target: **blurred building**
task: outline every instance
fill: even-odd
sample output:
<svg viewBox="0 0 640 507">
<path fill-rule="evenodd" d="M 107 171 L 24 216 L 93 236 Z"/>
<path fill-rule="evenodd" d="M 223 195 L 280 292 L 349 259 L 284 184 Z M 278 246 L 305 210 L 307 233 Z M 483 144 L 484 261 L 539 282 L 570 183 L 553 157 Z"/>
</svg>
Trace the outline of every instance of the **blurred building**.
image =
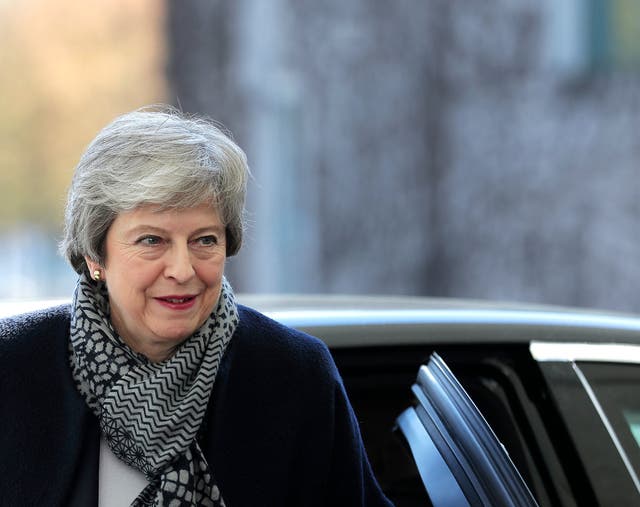
<svg viewBox="0 0 640 507">
<path fill-rule="evenodd" d="M 383 293 L 492 298 L 640 310 L 636 289 L 640 284 L 640 182 L 638 164 L 640 157 L 640 9 L 635 2 L 595 0 L 463 2 L 459 0 L 411 1 L 329 0 L 322 2 L 291 0 L 190 1 L 169 3 L 170 95 L 185 111 L 204 112 L 224 123 L 247 150 L 255 178 L 250 193 L 250 228 L 244 252 L 228 266 L 236 287 L 245 291 Z"/>
<path fill-rule="evenodd" d="M 458 0 L 323 0 L 178 0 L 117 0 L 97 10 L 65 0 L 34 0 L 0 4 L 0 28 L 5 42 L 0 50 L 5 71 L 1 74 L 0 227 L 0 297 L 68 296 L 76 276 L 55 253 L 66 187 L 78 156 L 99 128 L 116 115 L 151 102 L 171 101 L 186 111 L 205 113 L 225 124 L 248 153 L 254 175 L 249 194 L 249 228 L 243 252 L 229 261 L 228 272 L 237 290 L 256 292 L 326 292 L 402 294 L 488 298 L 580 305 L 640 311 L 635 293 L 640 281 L 640 180 L 637 167 L 640 154 L 640 3 L 627 0 L 499 0 L 471 3 Z"/>
</svg>

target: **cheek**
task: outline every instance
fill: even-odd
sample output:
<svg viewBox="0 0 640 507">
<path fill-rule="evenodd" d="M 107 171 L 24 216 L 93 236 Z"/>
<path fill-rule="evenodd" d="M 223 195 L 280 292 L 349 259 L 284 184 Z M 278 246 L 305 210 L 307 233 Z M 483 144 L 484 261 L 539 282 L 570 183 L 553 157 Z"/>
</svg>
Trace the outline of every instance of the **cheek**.
<svg viewBox="0 0 640 507">
<path fill-rule="evenodd" d="M 209 287 L 216 287 L 220 285 L 224 271 L 224 257 L 223 259 L 205 263 L 197 268 L 198 277 Z"/>
<path fill-rule="evenodd" d="M 139 283 L 135 276 L 115 279 L 112 276 L 111 283 L 107 283 L 107 289 L 111 303 L 116 305 L 123 312 L 138 312 L 143 304 L 145 292 L 144 285 Z"/>
<path fill-rule="evenodd" d="M 130 297 L 140 294 L 153 285 L 161 274 L 161 269 L 152 263 L 138 262 L 130 262 L 125 265 L 118 266 L 119 269 L 107 270 L 106 275 L 107 288 L 110 288 Z"/>
</svg>

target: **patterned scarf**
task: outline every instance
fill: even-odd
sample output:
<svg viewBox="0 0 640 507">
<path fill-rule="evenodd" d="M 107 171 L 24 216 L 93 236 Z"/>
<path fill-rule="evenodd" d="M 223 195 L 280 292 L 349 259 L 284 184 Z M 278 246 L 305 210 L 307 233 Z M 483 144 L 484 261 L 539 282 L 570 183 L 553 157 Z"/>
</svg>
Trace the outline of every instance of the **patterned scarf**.
<svg viewBox="0 0 640 507">
<path fill-rule="evenodd" d="M 82 274 L 74 294 L 71 321 L 70 361 L 77 388 L 100 421 L 101 431 L 110 448 L 119 459 L 144 473 L 150 483 L 131 505 L 136 507 L 149 506 L 225 506 L 197 439 L 222 356 L 238 324 L 238 313 L 232 289 L 224 278 L 218 305 L 203 325 L 179 347 L 172 357 L 160 363 L 152 363 L 144 356 L 131 350 L 115 332 L 110 320 L 108 297 L 104 284 L 95 284 Z"/>
</svg>

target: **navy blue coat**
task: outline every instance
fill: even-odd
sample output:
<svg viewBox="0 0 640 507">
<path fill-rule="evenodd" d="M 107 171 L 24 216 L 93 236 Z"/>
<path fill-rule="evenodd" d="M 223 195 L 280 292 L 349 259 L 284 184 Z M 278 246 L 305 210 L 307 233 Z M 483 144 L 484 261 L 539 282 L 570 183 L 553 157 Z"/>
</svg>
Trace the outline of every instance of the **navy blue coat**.
<svg viewBox="0 0 640 507">
<path fill-rule="evenodd" d="M 259 506 L 390 506 L 372 474 L 362 443 L 357 423 L 335 366 L 327 349 L 319 340 L 281 325 L 249 308 L 239 307 L 240 323 L 221 363 L 204 426 L 202 447 L 228 507 Z M 98 422 L 76 390 L 68 363 L 69 307 L 63 306 L 0 321 L 0 503 L 4 506 L 97 506 L 99 442 Z"/>
</svg>

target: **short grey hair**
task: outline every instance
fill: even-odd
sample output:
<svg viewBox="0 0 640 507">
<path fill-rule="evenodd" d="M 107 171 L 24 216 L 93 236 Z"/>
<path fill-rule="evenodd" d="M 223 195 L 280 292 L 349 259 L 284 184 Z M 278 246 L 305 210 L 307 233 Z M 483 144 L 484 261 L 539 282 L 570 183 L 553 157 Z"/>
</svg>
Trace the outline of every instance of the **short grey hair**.
<svg viewBox="0 0 640 507">
<path fill-rule="evenodd" d="M 244 228 L 244 204 L 249 171 L 245 154 L 221 128 L 205 118 L 186 115 L 168 106 L 141 109 L 122 115 L 101 130 L 82 155 L 73 175 L 66 205 L 64 235 L 59 248 L 77 273 L 87 272 L 85 256 L 103 266 L 105 262 L 105 239 L 110 226 L 119 214 L 147 204 L 157 205 L 161 209 L 187 208 L 209 203 L 216 208 L 225 227 L 227 257 L 236 254 L 241 247 Z"/>
</svg>

